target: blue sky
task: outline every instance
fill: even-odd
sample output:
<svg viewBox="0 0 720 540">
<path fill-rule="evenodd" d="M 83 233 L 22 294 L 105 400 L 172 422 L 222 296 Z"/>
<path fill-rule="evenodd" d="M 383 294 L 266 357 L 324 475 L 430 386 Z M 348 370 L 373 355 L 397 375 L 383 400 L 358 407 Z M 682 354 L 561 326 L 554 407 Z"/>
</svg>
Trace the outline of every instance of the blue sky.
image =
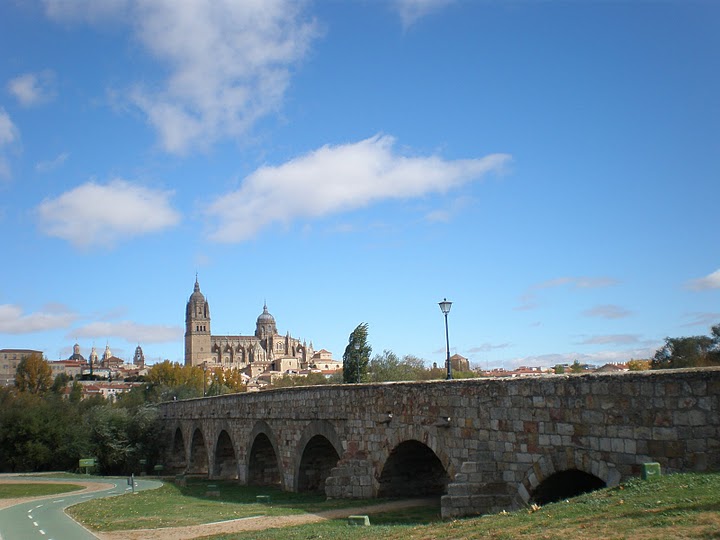
<svg viewBox="0 0 720 540">
<path fill-rule="evenodd" d="M 39 348 L 52 360 L 69 356 L 76 340 L 86 356 L 93 345 L 129 360 L 139 343 L 150 360 L 183 361 L 184 307 L 197 275 L 211 308 L 213 334 L 252 334 L 265 300 L 280 329 L 341 357 L 351 330 L 366 321 L 374 353 L 386 349 L 440 363 L 444 360 L 444 322 L 437 303 L 445 297 L 454 302 L 449 317 L 451 349 L 483 367 L 546 365 L 577 360 L 598 364 L 650 356 L 666 336 L 707 334 L 720 320 L 720 267 L 718 202 L 720 195 L 720 3 L 709 1 L 454 1 L 450 0 L 181 2 L 45 0 L 0 4 L 0 216 L 3 264 L 0 292 L 0 348 Z"/>
</svg>

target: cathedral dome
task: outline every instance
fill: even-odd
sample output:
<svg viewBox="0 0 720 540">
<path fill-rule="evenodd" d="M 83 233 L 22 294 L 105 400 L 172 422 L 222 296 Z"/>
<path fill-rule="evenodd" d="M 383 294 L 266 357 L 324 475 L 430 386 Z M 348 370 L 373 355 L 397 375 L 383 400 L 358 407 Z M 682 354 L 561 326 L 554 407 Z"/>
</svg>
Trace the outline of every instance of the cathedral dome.
<svg viewBox="0 0 720 540">
<path fill-rule="evenodd" d="M 196 280 L 194 287 L 194 291 L 191 295 L 189 299 L 189 302 L 193 303 L 194 302 L 205 302 L 205 298 L 204 296 L 200 291 L 199 283 L 198 282 L 197 277 Z"/>
<path fill-rule="evenodd" d="M 270 324 L 275 325 L 275 320 L 273 316 L 268 312 L 267 305 L 265 304 L 263 309 L 263 313 L 258 316 L 257 321 L 257 325 L 266 324 Z"/>
</svg>

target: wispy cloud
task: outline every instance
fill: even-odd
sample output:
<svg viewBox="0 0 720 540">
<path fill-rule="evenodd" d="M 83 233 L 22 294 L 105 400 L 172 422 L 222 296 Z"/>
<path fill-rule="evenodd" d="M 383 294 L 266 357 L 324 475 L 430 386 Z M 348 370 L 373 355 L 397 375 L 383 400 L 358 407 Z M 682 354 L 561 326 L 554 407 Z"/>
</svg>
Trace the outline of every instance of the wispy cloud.
<svg viewBox="0 0 720 540">
<path fill-rule="evenodd" d="M 28 73 L 20 75 L 10 80 L 7 85 L 8 92 L 15 97 L 22 106 L 29 107 L 49 102 L 55 97 L 54 84 L 55 77 L 53 72 L 49 70 L 45 70 L 37 73 Z"/>
<path fill-rule="evenodd" d="M 42 173 L 48 172 L 56 169 L 63 165 L 70 155 L 66 152 L 62 152 L 52 160 L 38 162 L 35 166 L 35 170 Z"/>
<path fill-rule="evenodd" d="M 11 334 L 23 334 L 67 328 L 78 318 L 75 314 L 57 306 L 46 306 L 44 310 L 32 313 L 25 314 L 20 306 L 9 304 L 0 305 L 0 333 Z"/>
<path fill-rule="evenodd" d="M 708 327 L 712 326 L 716 324 L 720 324 L 720 312 L 698 312 L 694 313 L 688 314 L 686 316 L 692 319 L 681 326 L 686 327 L 701 326 Z"/>
<path fill-rule="evenodd" d="M 303 15 L 306 2 L 293 0 L 264 0 L 250 1 L 218 0 L 210 2 L 150 2 L 135 0 L 109 2 L 55 0 L 47 3 L 47 13 L 52 18 L 65 21 L 72 20 L 95 24 L 115 17 L 130 25 L 136 39 L 149 53 L 166 67 L 169 74 L 165 80 L 136 84 L 129 92 L 128 101 L 139 109 L 158 133 L 163 147 L 168 152 L 183 153 L 207 146 L 222 138 L 245 135 L 258 119 L 279 109 L 290 81 L 292 68 L 304 58 L 312 42 L 319 34 L 317 23 Z"/>
<path fill-rule="evenodd" d="M 638 335 L 630 334 L 613 334 L 609 335 L 601 335 L 589 336 L 582 339 L 578 344 L 583 345 L 608 345 L 606 344 L 623 345 L 636 344 L 640 342 L 640 338 Z"/>
<path fill-rule="evenodd" d="M 79 247 L 87 247 L 95 245 L 110 247 L 120 240 L 156 232 L 172 227 L 180 221 L 180 216 L 170 205 L 169 200 L 172 195 L 171 191 L 152 190 L 117 178 L 106 185 L 89 182 L 63 194 L 54 199 L 46 199 L 37 208 L 41 230 L 48 235 L 66 240 Z"/>
<path fill-rule="evenodd" d="M 217 221 L 210 235 L 211 240 L 223 242 L 238 242 L 250 238 L 261 229 L 273 223 L 287 223 L 302 217 L 314 218 L 342 211 L 363 207 L 382 200 L 411 198 L 433 193 L 444 192 L 481 177 L 487 173 L 501 170 L 511 157 L 505 154 L 494 154 L 480 158 L 449 161 L 436 156 L 422 157 L 409 157 L 396 153 L 394 137 L 378 135 L 360 142 L 334 146 L 328 145 L 279 166 L 264 166 L 246 178 L 240 189 L 218 198 L 208 208 L 206 214 L 209 219 Z"/>
<path fill-rule="evenodd" d="M 71 338 L 97 339 L 110 340 L 115 338 L 124 340 L 133 343 L 165 343 L 179 340 L 183 334 L 183 329 L 178 326 L 156 325 L 146 325 L 128 321 L 121 321 L 117 322 L 95 322 L 72 330 L 66 337 Z"/>
<path fill-rule="evenodd" d="M 504 349 L 512 347 L 512 343 L 507 342 L 503 343 L 496 344 L 488 343 L 484 343 L 476 347 L 469 348 L 467 352 L 470 354 L 484 352 L 490 352 L 495 350 Z"/>
<path fill-rule="evenodd" d="M 584 311 L 583 315 L 590 317 L 594 317 L 610 319 L 615 319 L 624 318 L 630 316 L 632 312 L 620 306 L 609 304 L 597 305 L 590 309 Z"/>
<path fill-rule="evenodd" d="M 11 174 L 10 167 L 6 155 L 6 150 L 9 147 L 19 139 L 19 131 L 5 110 L 0 106 L 0 179 L 5 179 L 10 178 Z"/>
<path fill-rule="evenodd" d="M 656 350 L 663 344 L 659 343 L 656 344 L 620 350 L 607 350 L 590 353 L 569 352 L 559 353 L 552 353 L 512 358 L 504 361 L 506 368 L 510 367 L 531 366 L 550 367 L 560 364 L 571 364 L 576 360 L 582 364 L 588 364 L 597 366 L 601 366 L 608 363 L 623 363 L 633 359 L 646 359 L 652 357 Z"/>
<path fill-rule="evenodd" d="M 686 286 L 692 290 L 699 291 L 713 289 L 720 289 L 720 268 L 706 276 L 689 281 Z"/>
<path fill-rule="evenodd" d="M 431 14 L 431 13 L 436 12 L 453 3 L 456 0 L 395 0 L 394 4 L 401 18 L 403 28 L 407 29 L 420 19 Z"/>
<path fill-rule="evenodd" d="M 543 290 L 564 287 L 572 289 L 591 289 L 608 287 L 613 286 L 619 283 L 616 279 L 609 277 L 572 277 L 566 276 L 548 280 L 531 285 L 524 294 L 519 297 L 519 305 L 514 308 L 516 310 L 529 310 L 537 308 L 539 304 L 537 292 Z M 596 314 L 595 316 L 601 316 Z"/>
<path fill-rule="evenodd" d="M 453 217 L 461 213 L 473 203 L 473 199 L 470 197 L 459 197 L 452 200 L 448 206 L 444 208 L 438 209 L 428 212 L 425 216 L 425 220 L 431 223 L 443 222 L 447 222 L 451 221 Z"/>
</svg>

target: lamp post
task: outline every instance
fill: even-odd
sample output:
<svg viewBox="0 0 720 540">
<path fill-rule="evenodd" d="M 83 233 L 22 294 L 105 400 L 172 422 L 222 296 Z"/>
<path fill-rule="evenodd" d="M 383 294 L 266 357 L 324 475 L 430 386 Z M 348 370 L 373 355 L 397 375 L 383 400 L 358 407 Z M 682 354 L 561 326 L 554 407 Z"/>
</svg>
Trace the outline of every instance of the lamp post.
<svg viewBox="0 0 720 540">
<path fill-rule="evenodd" d="M 450 358 L 449 340 L 448 325 L 448 314 L 450 310 L 452 303 L 445 298 L 442 302 L 439 302 L 439 306 L 441 310 L 444 315 L 445 321 L 446 345 L 447 356 L 446 357 L 446 367 L 447 373 L 446 380 L 452 380 L 452 374 Z"/>
<path fill-rule="evenodd" d="M 207 371 L 207 362 L 206 360 L 203 364 L 203 397 L 207 396 L 206 395 L 206 389 L 207 375 L 206 377 Z"/>
</svg>

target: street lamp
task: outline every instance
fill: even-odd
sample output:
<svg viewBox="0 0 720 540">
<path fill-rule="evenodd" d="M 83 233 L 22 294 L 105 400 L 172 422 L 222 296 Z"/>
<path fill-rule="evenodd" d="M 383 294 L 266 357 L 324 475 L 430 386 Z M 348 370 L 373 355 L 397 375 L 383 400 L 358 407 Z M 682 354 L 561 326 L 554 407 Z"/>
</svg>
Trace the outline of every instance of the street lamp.
<svg viewBox="0 0 720 540">
<path fill-rule="evenodd" d="M 452 374 L 450 358 L 449 340 L 448 325 L 448 314 L 451 308 L 452 302 L 448 301 L 445 297 L 442 302 L 439 302 L 439 306 L 445 318 L 446 348 L 447 353 L 446 360 L 446 365 L 447 373 L 446 380 L 452 380 Z"/>
<path fill-rule="evenodd" d="M 207 373 L 207 362 L 206 360 L 203 364 L 203 397 L 207 396 L 206 395 L 206 391 Z"/>
</svg>

